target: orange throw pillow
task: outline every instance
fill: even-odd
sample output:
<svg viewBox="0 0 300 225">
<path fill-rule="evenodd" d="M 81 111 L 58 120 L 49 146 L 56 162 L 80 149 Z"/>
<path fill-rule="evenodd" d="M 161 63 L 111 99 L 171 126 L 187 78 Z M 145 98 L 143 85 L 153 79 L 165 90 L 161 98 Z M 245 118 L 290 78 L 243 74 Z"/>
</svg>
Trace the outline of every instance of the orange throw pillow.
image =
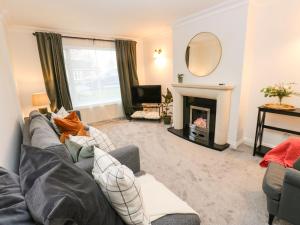
<svg viewBox="0 0 300 225">
<path fill-rule="evenodd" d="M 56 125 L 57 125 L 61 132 L 60 140 L 63 144 L 65 141 L 65 139 L 69 137 L 69 135 L 71 135 L 78 136 L 76 135 L 84 136 L 88 136 L 88 132 L 86 131 L 84 126 L 83 124 L 78 117 L 76 113 L 77 112 L 71 112 L 68 116 L 62 119 L 63 118 L 54 118 L 54 121 Z"/>
</svg>

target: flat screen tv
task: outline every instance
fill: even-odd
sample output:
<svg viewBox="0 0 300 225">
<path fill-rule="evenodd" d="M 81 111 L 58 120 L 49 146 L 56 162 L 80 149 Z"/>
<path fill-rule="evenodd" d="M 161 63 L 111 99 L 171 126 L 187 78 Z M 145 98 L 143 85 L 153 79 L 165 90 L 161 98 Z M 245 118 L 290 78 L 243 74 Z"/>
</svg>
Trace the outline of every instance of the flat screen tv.
<svg viewBox="0 0 300 225">
<path fill-rule="evenodd" d="M 139 85 L 141 86 L 136 86 L 132 87 L 132 104 L 134 105 L 138 105 L 144 103 L 161 103 L 161 85 Z"/>
</svg>

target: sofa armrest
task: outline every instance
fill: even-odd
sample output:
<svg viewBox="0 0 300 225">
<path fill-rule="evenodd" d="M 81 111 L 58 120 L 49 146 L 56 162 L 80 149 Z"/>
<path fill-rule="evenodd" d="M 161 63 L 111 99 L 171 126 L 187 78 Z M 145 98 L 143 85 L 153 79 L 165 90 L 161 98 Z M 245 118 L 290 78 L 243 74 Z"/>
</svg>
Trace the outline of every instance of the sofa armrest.
<svg viewBox="0 0 300 225">
<path fill-rule="evenodd" d="M 129 146 L 122 147 L 108 153 L 118 160 L 121 164 L 125 165 L 130 168 L 133 172 L 135 174 L 139 172 L 140 172 L 140 164 L 139 151 L 138 147 L 133 145 L 129 145 Z M 89 173 L 91 176 L 94 163 L 94 158 L 87 158 L 75 163 L 75 165 Z"/>
<path fill-rule="evenodd" d="M 284 178 L 282 191 L 280 200 L 279 209 L 279 218 L 281 218 L 289 221 L 290 223 L 295 224 L 300 224 L 299 204 L 300 200 L 300 171 L 293 169 L 288 169 L 286 173 Z"/>
<path fill-rule="evenodd" d="M 129 146 L 122 147 L 108 153 L 111 155 L 119 161 L 120 161 L 121 164 L 125 165 L 132 170 L 134 174 L 140 172 L 140 163 L 139 150 L 137 146 L 133 145 L 127 145 Z"/>
</svg>

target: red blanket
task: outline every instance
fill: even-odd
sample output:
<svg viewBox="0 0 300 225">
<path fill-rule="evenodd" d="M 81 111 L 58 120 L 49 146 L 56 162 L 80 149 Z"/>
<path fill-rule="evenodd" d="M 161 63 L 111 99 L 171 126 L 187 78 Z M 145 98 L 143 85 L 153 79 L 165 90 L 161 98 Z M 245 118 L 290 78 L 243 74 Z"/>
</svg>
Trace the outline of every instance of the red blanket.
<svg viewBox="0 0 300 225">
<path fill-rule="evenodd" d="M 292 137 L 293 138 L 288 138 L 288 139 L 271 150 L 266 154 L 260 164 L 261 167 L 267 167 L 270 162 L 275 162 L 280 164 L 286 167 L 293 167 L 294 162 L 300 157 L 300 138 Z"/>
</svg>

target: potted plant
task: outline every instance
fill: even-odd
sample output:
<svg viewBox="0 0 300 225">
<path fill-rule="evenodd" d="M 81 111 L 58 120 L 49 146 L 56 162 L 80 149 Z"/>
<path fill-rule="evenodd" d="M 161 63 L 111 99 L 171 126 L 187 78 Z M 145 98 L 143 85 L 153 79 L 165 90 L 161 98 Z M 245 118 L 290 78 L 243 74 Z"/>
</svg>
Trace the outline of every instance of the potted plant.
<svg viewBox="0 0 300 225">
<path fill-rule="evenodd" d="M 171 123 L 171 116 L 169 110 L 170 105 L 173 101 L 173 99 L 172 94 L 168 88 L 167 89 L 167 93 L 166 95 L 162 95 L 162 96 L 164 100 L 162 103 L 163 109 L 162 114 L 162 118 L 164 122 L 164 124 L 166 124 L 167 125 Z"/>
<path fill-rule="evenodd" d="M 182 83 L 183 81 L 184 74 L 177 74 L 178 82 L 178 83 Z"/>
<path fill-rule="evenodd" d="M 282 109 L 289 108 L 291 109 L 295 107 L 294 106 L 283 104 L 282 103 L 283 98 L 287 97 L 291 97 L 293 95 L 297 95 L 297 94 L 293 89 L 293 85 L 296 83 L 281 83 L 266 87 L 260 90 L 263 92 L 265 97 L 277 97 L 279 102 L 280 103 L 272 104 L 267 104 L 264 106 L 269 106 L 273 108 L 278 108 Z"/>
</svg>

